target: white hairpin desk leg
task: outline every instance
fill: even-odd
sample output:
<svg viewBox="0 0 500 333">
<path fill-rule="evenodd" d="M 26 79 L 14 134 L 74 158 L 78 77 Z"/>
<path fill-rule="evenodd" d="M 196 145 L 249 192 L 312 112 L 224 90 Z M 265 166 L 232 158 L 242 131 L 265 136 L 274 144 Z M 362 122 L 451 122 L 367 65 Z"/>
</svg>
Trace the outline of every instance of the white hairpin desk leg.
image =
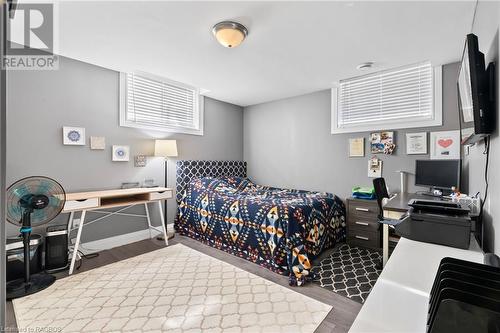
<svg viewBox="0 0 500 333">
<path fill-rule="evenodd" d="M 160 200 L 156 202 L 158 203 L 158 204 L 161 221 L 164 233 L 165 243 L 167 246 L 169 245 L 168 242 L 167 227 L 165 221 L 164 214 L 163 216 L 162 201 Z"/>
<path fill-rule="evenodd" d="M 70 234 L 73 228 L 74 212 L 75 211 L 71 211 L 70 214 L 67 229 L 68 243 L 69 245 L 70 238 Z"/>
<path fill-rule="evenodd" d="M 146 216 L 148 224 L 148 227 L 150 238 L 152 238 L 151 228 L 152 228 L 150 217 L 148 206 L 148 203 L 143 204 L 145 205 Z"/>
<path fill-rule="evenodd" d="M 389 227 L 387 224 L 383 224 L 383 266 L 385 267 L 386 264 L 388 260 L 389 254 Z"/>
<path fill-rule="evenodd" d="M 71 262 L 69 272 L 70 276 L 73 272 L 76 260 L 76 258 L 78 254 L 78 249 L 80 242 L 83 226 L 85 218 L 86 212 L 84 209 L 81 213 L 80 222 L 78 229 L 76 240 L 74 246 Z"/>
</svg>

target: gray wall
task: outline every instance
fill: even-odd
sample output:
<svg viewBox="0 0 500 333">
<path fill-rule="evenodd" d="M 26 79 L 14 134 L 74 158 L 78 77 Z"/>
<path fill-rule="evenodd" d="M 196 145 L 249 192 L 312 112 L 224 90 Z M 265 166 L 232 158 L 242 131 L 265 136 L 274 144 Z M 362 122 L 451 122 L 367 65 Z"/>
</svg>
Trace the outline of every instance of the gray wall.
<svg viewBox="0 0 500 333">
<path fill-rule="evenodd" d="M 497 173 L 500 168 L 500 140 L 498 135 L 500 126 L 500 117 L 498 116 L 500 96 L 500 88 L 498 80 L 500 76 L 500 65 L 498 61 L 500 52 L 499 41 L 500 3 L 496 2 L 480 1 L 478 4 L 473 32 L 478 36 L 480 49 L 485 55 L 486 63 L 493 61 L 496 63 L 496 95 L 497 129 L 491 138 L 489 174 L 489 193 L 484 208 L 484 223 L 485 249 L 500 255 L 500 208 L 499 204 L 500 196 L 500 178 Z M 470 154 L 464 158 L 466 168 L 468 169 L 469 180 L 471 193 L 481 192 L 481 197 L 484 197 L 485 186 L 484 175 L 485 166 L 484 143 L 480 143 L 470 149 Z"/>
<path fill-rule="evenodd" d="M 0 256 L 1 260 L 0 269 L 0 332 L 5 328 L 5 270 L 6 270 L 4 257 L 5 259 L 5 223 L 2 222 L 5 220 L 5 202 L 4 198 L 5 192 L 5 181 L 6 159 L 6 116 L 6 72 L 0 68 L 0 220 Z M 3 56 L 5 53 L 6 31 L 4 31 L 4 23 L 6 19 L 6 4 L 2 3 L 0 6 L 0 60 L 3 61 Z"/>
<path fill-rule="evenodd" d="M 305 95 L 248 107 L 244 108 L 244 151 L 245 159 L 248 163 L 249 177 L 259 183 L 283 187 L 332 192 L 344 198 L 349 196 L 354 185 L 371 185 L 371 180 L 367 175 L 367 162 L 371 155 L 368 148 L 368 132 L 330 135 L 331 95 L 330 91 L 326 90 Z M 414 173 L 415 159 L 427 159 L 429 155 L 406 155 L 405 133 L 410 132 L 448 130 L 455 130 L 459 128 L 456 91 L 456 77 L 458 63 L 443 66 L 443 126 L 426 129 L 395 130 L 397 148 L 393 156 L 376 155 L 383 160 L 383 174 L 391 191 L 398 191 L 400 186 L 398 169 Z M 365 157 L 348 158 L 348 138 L 365 137 Z M 413 174 L 407 181 L 410 191 L 415 191 Z"/>
<path fill-rule="evenodd" d="M 58 180 L 68 192 L 114 188 L 119 188 L 122 182 L 135 181 L 142 182 L 146 179 L 154 179 L 160 185 L 164 185 L 164 169 L 163 158 L 148 157 L 148 165 L 143 168 L 134 168 L 133 155 L 154 155 L 154 138 L 166 138 L 178 140 L 179 159 L 202 159 L 243 160 L 242 130 L 243 124 L 243 113 L 240 107 L 205 97 L 205 119 L 204 136 L 169 134 L 122 127 L 119 126 L 119 73 L 75 60 L 61 57 L 59 71 L 13 71 L 8 73 L 7 184 L 23 177 L 34 175 L 45 175 Z M 145 219 L 130 217 L 121 217 L 102 221 L 88 226 L 84 231 L 82 242 L 91 241 L 140 230 L 147 225 Z M 86 128 L 87 146 L 63 146 L 62 141 L 62 126 L 77 126 Z M 131 160 L 127 162 L 111 162 L 111 148 L 112 144 L 131 145 Z M 106 147 L 104 151 L 90 150 L 89 141 L 90 136 L 106 136 Z M 175 185 L 175 162 L 169 161 L 169 186 Z M 173 222 L 175 211 L 175 202 L 169 200 L 169 223 Z M 143 214 L 144 207 L 135 207 L 129 212 Z M 8 234 L 12 235 L 18 232 L 17 228 L 9 225 Z M 155 214 L 153 223 L 159 225 L 159 216 Z M 89 214 L 88 221 L 100 215 Z M 58 220 L 67 221 L 67 216 L 61 216 Z"/>
</svg>

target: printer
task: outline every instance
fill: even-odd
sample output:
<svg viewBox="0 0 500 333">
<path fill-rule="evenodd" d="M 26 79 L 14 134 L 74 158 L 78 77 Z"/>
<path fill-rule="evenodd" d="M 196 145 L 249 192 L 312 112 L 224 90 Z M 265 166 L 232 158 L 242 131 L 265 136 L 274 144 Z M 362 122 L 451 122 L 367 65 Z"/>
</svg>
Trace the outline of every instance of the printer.
<svg viewBox="0 0 500 333">
<path fill-rule="evenodd" d="M 465 249 L 469 248 L 471 228 L 472 224 L 468 208 L 464 207 L 459 203 L 442 200 L 433 200 L 411 199 L 408 204 L 410 208 L 406 216 L 399 221 L 394 223 L 396 234 L 409 239 L 459 248 Z"/>
</svg>

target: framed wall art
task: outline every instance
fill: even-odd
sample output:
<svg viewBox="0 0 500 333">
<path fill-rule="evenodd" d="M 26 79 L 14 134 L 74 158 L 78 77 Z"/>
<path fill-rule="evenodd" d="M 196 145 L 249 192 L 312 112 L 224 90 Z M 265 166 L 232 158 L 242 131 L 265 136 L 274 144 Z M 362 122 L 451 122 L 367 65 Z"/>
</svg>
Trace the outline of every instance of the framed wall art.
<svg viewBox="0 0 500 333">
<path fill-rule="evenodd" d="M 430 138 L 431 150 L 430 159 L 460 159 L 460 131 L 456 130 L 457 131 L 449 131 L 431 132 Z"/>
<path fill-rule="evenodd" d="M 376 157 L 373 157 L 368 160 L 368 177 L 373 178 L 377 178 L 382 177 L 382 161 Z"/>
<path fill-rule="evenodd" d="M 137 167 L 145 167 L 147 163 L 147 157 L 144 155 L 138 155 L 134 157 L 134 166 Z"/>
<path fill-rule="evenodd" d="M 129 146 L 117 145 L 113 145 L 112 148 L 112 161 L 124 162 L 129 161 L 130 157 L 130 148 Z"/>
<path fill-rule="evenodd" d="M 406 152 L 408 155 L 417 154 L 427 154 L 427 132 L 422 132 L 418 133 L 407 133 L 406 136 Z"/>
<path fill-rule="evenodd" d="M 374 154 L 384 153 L 389 155 L 393 153 L 393 152 L 396 147 L 394 143 L 394 131 L 384 131 L 382 132 L 375 132 L 370 134 L 370 145 L 371 153 Z"/>
<path fill-rule="evenodd" d="M 99 136 L 91 136 L 90 139 L 90 149 L 93 150 L 104 150 L 105 148 L 105 137 Z"/>
<path fill-rule="evenodd" d="M 64 126 L 63 129 L 63 144 L 66 145 L 85 145 L 85 128 L 79 127 L 74 127 Z"/>
<path fill-rule="evenodd" d="M 349 157 L 364 157 L 364 138 L 360 137 L 362 138 L 350 138 L 349 141 Z"/>
</svg>

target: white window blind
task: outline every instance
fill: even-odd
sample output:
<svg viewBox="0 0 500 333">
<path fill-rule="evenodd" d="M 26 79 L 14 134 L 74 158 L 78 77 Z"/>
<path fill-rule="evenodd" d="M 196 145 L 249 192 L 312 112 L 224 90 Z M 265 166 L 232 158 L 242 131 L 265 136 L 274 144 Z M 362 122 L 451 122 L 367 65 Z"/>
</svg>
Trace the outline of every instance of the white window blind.
<svg viewBox="0 0 500 333">
<path fill-rule="evenodd" d="M 200 113 L 200 96 L 198 90 L 183 84 L 146 74 L 128 73 L 122 75 L 122 86 L 123 84 L 122 95 L 123 102 L 121 117 L 121 126 L 136 127 L 184 133 L 197 134 L 202 134 L 201 122 L 202 116 Z"/>
<path fill-rule="evenodd" d="M 392 123 L 396 127 L 416 127 L 422 125 L 426 121 L 433 121 L 435 117 L 435 108 L 434 71 L 429 61 L 421 63 L 341 81 L 337 90 L 335 115 L 336 123 L 332 124 L 337 129 L 345 129 L 345 131 L 352 131 L 359 128 L 361 130 L 374 129 L 377 124 L 389 129 Z M 412 122 L 418 125 L 411 126 Z"/>
</svg>

